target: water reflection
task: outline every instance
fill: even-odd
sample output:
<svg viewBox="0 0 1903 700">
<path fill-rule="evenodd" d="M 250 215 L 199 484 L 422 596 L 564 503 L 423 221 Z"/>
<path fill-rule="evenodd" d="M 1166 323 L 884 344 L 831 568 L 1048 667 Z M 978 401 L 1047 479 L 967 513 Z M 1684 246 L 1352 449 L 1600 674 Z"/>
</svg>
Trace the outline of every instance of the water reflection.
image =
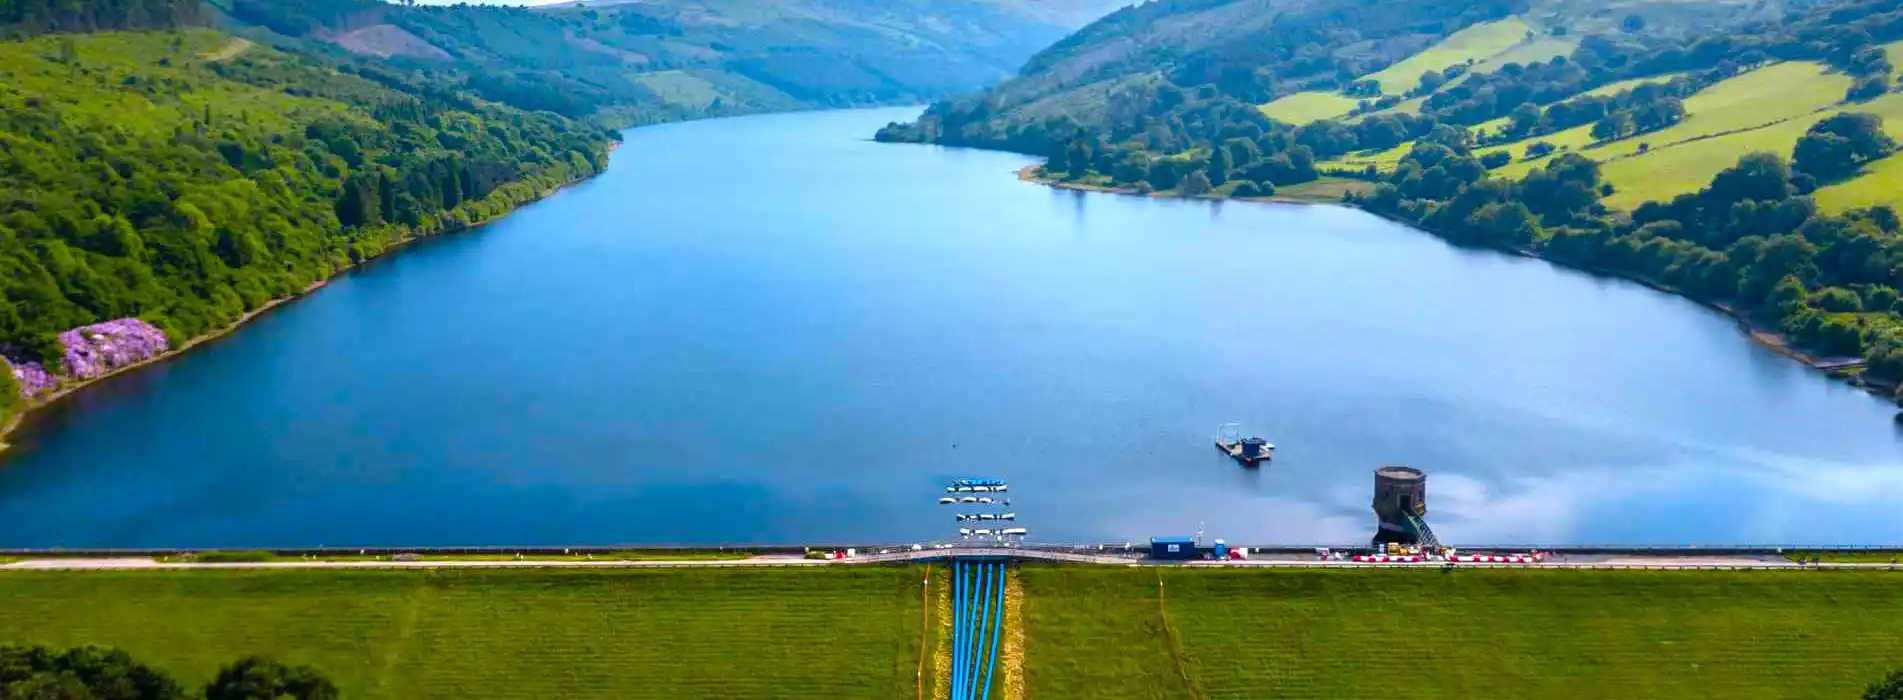
<svg viewBox="0 0 1903 700">
<path fill-rule="evenodd" d="M 1829 381 L 1746 340 L 1726 318 L 1654 291 L 1493 252 L 1463 249 L 1350 209 L 1226 204 L 1046 191 L 1009 175 L 1028 160 L 1011 154 L 867 143 L 862 137 L 904 112 L 779 115 L 634 130 L 609 173 L 469 236 L 413 247 L 174 363 L 112 381 L 34 419 L 0 471 L 0 546 L 678 543 L 927 541 L 957 528 L 933 502 L 943 479 L 979 474 L 1011 479 L 1020 520 L 1041 541 L 1134 541 L 1197 530 L 1238 543 L 1362 543 L 1373 528 L 1372 469 L 1397 462 L 1429 472 L 1429 521 L 1447 541 L 1538 543 L 1903 543 L 1903 452 L 1888 404 Z M 1279 445 L 1273 464 L 1247 471 L 1210 449 L 1213 426 L 1239 420 Z"/>
</svg>

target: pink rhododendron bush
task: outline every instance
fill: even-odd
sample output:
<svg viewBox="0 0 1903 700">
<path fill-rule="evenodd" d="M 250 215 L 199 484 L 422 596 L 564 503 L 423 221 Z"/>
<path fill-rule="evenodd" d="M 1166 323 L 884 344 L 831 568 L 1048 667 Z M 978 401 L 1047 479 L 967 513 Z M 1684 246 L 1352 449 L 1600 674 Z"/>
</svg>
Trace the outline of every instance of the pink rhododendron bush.
<svg viewBox="0 0 1903 700">
<path fill-rule="evenodd" d="M 76 328 L 60 334 L 59 341 L 64 353 L 62 364 L 66 374 L 81 379 L 89 379 L 103 375 L 114 369 L 146 360 L 168 350 L 168 343 L 163 333 L 149 323 L 133 318 L 125 318 Z"/>
<path fill-rule="evenodd" d="M 169 343 L 162 332 L 147 322 L 134 318 L 124 318 L 72 329 L 60 334 L 58 340 L 63 353 L 60 364 L 65 374 L 78 379 L 97 378 L 115 369 L 153 358 L 169 349 Z M 8 348 L 0 351 L 8 355 L 0 360 L 12 374 L 24 398 L 36 398 L 57 388 L 60 379 L 38 362 L 18 360 L 18 348 Z"/>
<path fill-rule="evenodd" d="M 32 398 L 51 391 L 57 386 L 57 379 L 47 372 L 39 362 L 16 362 L 0 359 L 8 365 L 23 397 Z"/>
</svg>

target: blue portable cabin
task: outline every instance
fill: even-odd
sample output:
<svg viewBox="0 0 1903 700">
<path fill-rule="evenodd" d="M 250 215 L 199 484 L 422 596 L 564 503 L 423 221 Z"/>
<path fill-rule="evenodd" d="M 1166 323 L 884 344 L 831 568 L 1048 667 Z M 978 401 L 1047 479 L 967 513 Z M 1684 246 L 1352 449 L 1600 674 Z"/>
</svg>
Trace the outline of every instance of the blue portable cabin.
<svg viewBox="0 0 1903 700">
<path fill-rule="evenodd" d="M 1189 537 L 1153 537 L 1151 540 L 1150 557 L 1154 559 L 1167 560 L 1193 560 L 1199 557 L 1198 551 L 1194 539 Z"/>
</svg>

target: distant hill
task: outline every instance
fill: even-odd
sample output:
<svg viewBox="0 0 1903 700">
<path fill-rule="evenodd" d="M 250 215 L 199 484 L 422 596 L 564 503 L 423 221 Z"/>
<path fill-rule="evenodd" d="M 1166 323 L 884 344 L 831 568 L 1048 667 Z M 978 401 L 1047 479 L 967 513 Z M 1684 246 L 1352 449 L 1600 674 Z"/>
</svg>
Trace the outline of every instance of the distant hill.
<svg viewBox="0 0 1903 700">
<path fill-rule="evenodd" d="M 1594 32 L 1626 36 L 1620 24 L 1632 17 L 1645 24 L 1647 39 L 1664 39 L 1782 17 L 1782 0 L 1719 0 L 1618 4 L 1586 0 L 1155 0 L 1116 11 L 1034 55 L 1017 75 L 978 96 L 947 100 L 934 106 L 913 132 L 891 131 L 888 138 L 988 146 L 1042 154 L 1050 149 L 1046 131 L 1070 123 L 1097 126 L 1130 119 L 1133 106 L 1173 97 L 1172 88 L 1205 90 L 1254 105 L 1297 94 L 1298 114 L 1346 115 L 1358 98 L 1332 97 L 1361 79 L 1377 79 L 1387 71 L 1410 88 L 1428 63 L 1437 70 L 1466 60 L 1469 53 L 1524 63 L 1570 52 L 1579 37 Z M 1471 41 L 1444 48 L 1443 41 L 1477 33 Z M 1518 48 L 1519 54 L 1502 55 L 1505 48 Z"/>
<path fill-rule="evenodd" d="M 410 70 L 457 73 L 477 94 L 527 109 L 545 109 L 569 116 L 614 115 L 635 122 L 770 110 L 919 101 L 984 87 L 1010 75 L 1034 52 L 1110 7 L 1102 0 L 888 0 L 875 3 L 844 0 L 660 0 L 587 2 L 530 8 L 487 6 L 409 6 L 366 0 L 213 0 L 230 22 L 297 39 L 321 42 Z"/>
</svg>

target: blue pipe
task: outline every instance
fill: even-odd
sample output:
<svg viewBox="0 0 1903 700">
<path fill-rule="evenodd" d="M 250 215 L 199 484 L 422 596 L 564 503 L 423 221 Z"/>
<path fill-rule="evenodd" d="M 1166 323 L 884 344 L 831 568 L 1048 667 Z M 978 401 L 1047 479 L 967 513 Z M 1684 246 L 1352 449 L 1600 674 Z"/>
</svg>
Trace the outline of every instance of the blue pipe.
<svg viewBox="0 0 1903 700">
<path fill-rule="evenodd" d="M 960 653 L 956 676 L 959 680 L 957 692 L 952 698 L 962 698 L 968 695 L 972 680 L 969 670 L 975 653 L 970 644 L 977 617 L 981 609 L 981 604 L 978 597 L 980 590 L 979 567 L 970 563 L 965 563 L 964 567 L 966 572 L 965 582 L 966 586 L 965 605 L 966 610 L 962 627 L 962 633 L 958 638 Z"/>
<path fill-rule="evenodd" d="M 991 650 L 977 697 L 978 700 L 988 699 L 991 677 L 1001 651 L 999 645 L 1005 608 L 1006 578 L 1007 573 L 1003 561 L 996 564 L 998 571 L 998 581 L 995 608 L 997 612 L 993 622 Z"/>
<path fill-rule="evenodd" d="M 974 643 L 976 650 L 972 666 L 970 682 L 967 689 L 967 698 L 975 698 L 977 694 L 977 682 L 981 675 L 981 670 L 985 661 L 985 627 L 991 616 L 990 602 L 991 596 L 990 576 L 991 562 L 984 562 L 980 564 L 986 584 L 980 588 L 980 617 L 974 631 Z"/>
<path fill-rule="evenodd" d="M 984 624 L 990 622 L 991 602 L 991 561 L 979 561 L 978 568 L 981 583 L 978 587 L 978 624 L 972 627 L 972 640 L 971 679 L 965 683 L 965 698 L 972 698 L 978 689 L 978 672 L 984 668 Z"/>
<path fill-rule="evenodd" d="M 984 622 L 984 562 L 971 563 L 971 594 L 967 598 L 971 603 L 971 612 L 965 613 L 965 638 L 958 642 L 965 647 L 965 664 L 959 667 L 959 674 L 964 676 L 966 681 L 959 686 L 959 694 L 954 695 L 952 700 L 964 700 L 971 692 L 971 668 L 978 660 L 978 649 L 971 646 L 971 640 L 978 631 L 978 626 Z"/>
<path fill-rule="evenodd" d="M 967 568 L 963 562 L 954 560 L 954 618 L 953 643 L 954 647 L 951 674 L 951 698 L 959 698 L 962 682 L 963 642 L 965 637 L 964 624 L 966 614 L 968 610 L 967 601 L 968 585 L 966 581 Z"/>
<path fill-rule="evenodd" d="M 988 604 L 990 597 L 989 589 L 994 584 L 991 575 L 991 566 L 989 562 L 979 562 L 977 566 L 980 584 L 977 589 L 978 598 L 976 623 L 972 628 L 972 643 L 973 652 L 965 689 L 967 697 L 975 697 L 976 682 L 979 677 L 979 670 L 984 663 L 984 628 L 991 612 Z"/>
</svg>

